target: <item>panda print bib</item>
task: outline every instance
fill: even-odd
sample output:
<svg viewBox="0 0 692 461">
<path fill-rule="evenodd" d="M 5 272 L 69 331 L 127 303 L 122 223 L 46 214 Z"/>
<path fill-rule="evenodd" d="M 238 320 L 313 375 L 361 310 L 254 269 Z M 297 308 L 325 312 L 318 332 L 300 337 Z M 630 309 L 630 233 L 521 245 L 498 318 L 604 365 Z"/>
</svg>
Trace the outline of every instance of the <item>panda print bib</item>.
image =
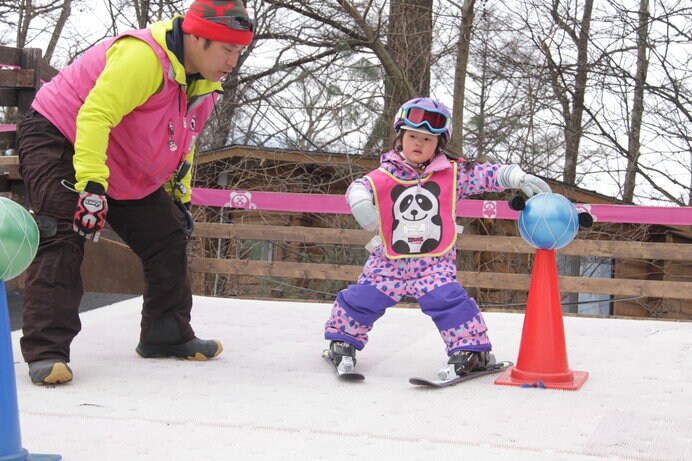
<svg viewBox="0 0 692 461">
<path fill-rule="evenodd" d="M 366 175 L 372 186 L 376 204 L 380 217 L 380 234 L 383 241 L 385 255 L 391 259 L 417 257 L 439 256 L 449 251 L 456 242 L 456 188 L 457 166 L 456 162 L 450 162 L 452 167 L 431 174 L 420 181 L 414 180 L 409 181 L 398 179 L 382 168 L 377 169 Z"/>
</svg>

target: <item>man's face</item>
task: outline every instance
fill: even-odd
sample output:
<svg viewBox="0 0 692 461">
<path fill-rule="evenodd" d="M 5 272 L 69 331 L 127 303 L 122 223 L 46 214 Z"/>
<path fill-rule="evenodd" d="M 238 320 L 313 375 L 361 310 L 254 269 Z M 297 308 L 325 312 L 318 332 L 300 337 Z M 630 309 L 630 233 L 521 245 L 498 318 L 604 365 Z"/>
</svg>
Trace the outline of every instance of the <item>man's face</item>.
<svg viewBox="0 0 692 461">
<path fill-rule="evenodd" d="M 204 79 L 214 82 L 218 82 L 232 71 L 236 66 L 244 47 L 239 45 L 216 41 L 207 40 L 203 38 L 196 38 L 194 49 L 194 53 L 190 62 L 190 66 L 186 65 L 186 70 L 190 73 L 200 73 Z"/>
</svg>

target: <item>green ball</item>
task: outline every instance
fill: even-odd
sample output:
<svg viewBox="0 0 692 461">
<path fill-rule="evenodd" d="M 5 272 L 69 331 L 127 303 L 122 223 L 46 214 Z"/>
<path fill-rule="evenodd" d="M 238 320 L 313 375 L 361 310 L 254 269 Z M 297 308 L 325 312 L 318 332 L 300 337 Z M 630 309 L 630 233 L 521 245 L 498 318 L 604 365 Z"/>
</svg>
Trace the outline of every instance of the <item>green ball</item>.
<svg viewBox="0 0 692 461">
<path fill-rule="evenodd" d="M 36 222 L 28 211 L 21 205 L 5 197 L 0 197 L 0 281 L 10 280 L 23 272 L 30 264 L 36 255 L 39 241 L 39 231 Z"/>
</svg>

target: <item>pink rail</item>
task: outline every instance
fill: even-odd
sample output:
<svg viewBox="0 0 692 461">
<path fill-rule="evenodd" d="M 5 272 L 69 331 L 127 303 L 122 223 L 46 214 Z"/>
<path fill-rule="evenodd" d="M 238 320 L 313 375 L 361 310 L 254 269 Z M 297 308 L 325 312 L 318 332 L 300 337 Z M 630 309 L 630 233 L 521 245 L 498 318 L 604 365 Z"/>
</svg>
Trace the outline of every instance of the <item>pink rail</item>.
<svg viewBox="0 0 692 461">
<path fill-rule="evenodd" d="M 206 206 L 271 211 L 324 213 L 331 214 L 349 214 L 350 210 L 343 195 L 327 195 L 246 191 L 193 188 L 193 204 Z M 591 214 L 595 222 L 676 225 L 692 225 L 692 207 L 661 207 L 595 204 L 575 204 L 578 212 L 587 212 Z M 469 218 L 517 219 L 518 212 L 511 210 L 506 201 L 474 200 L 461 200 L 457 210 L 457 216 Z"/>
</svg>

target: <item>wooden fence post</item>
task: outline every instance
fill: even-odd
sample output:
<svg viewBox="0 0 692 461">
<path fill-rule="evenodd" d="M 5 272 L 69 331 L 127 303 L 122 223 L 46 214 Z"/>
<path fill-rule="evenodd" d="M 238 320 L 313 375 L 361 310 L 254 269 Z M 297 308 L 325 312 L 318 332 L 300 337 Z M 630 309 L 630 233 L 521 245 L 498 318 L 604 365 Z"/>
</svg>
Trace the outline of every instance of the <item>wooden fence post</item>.
<svg viewBox="0 0 692 461">
<path fill-rule="evenodd" d="M 18 89 L 18 108 L 21 114 L 28 112 L 38 89 L 39 89 L 41 80 L 41 70 L 42 50 L 37 48 L 28 48 L 22 50 L 21 63 L 21 69 L 34 69 L 34 78 L 32 88 L 22 88 Z"/>
</svg>

